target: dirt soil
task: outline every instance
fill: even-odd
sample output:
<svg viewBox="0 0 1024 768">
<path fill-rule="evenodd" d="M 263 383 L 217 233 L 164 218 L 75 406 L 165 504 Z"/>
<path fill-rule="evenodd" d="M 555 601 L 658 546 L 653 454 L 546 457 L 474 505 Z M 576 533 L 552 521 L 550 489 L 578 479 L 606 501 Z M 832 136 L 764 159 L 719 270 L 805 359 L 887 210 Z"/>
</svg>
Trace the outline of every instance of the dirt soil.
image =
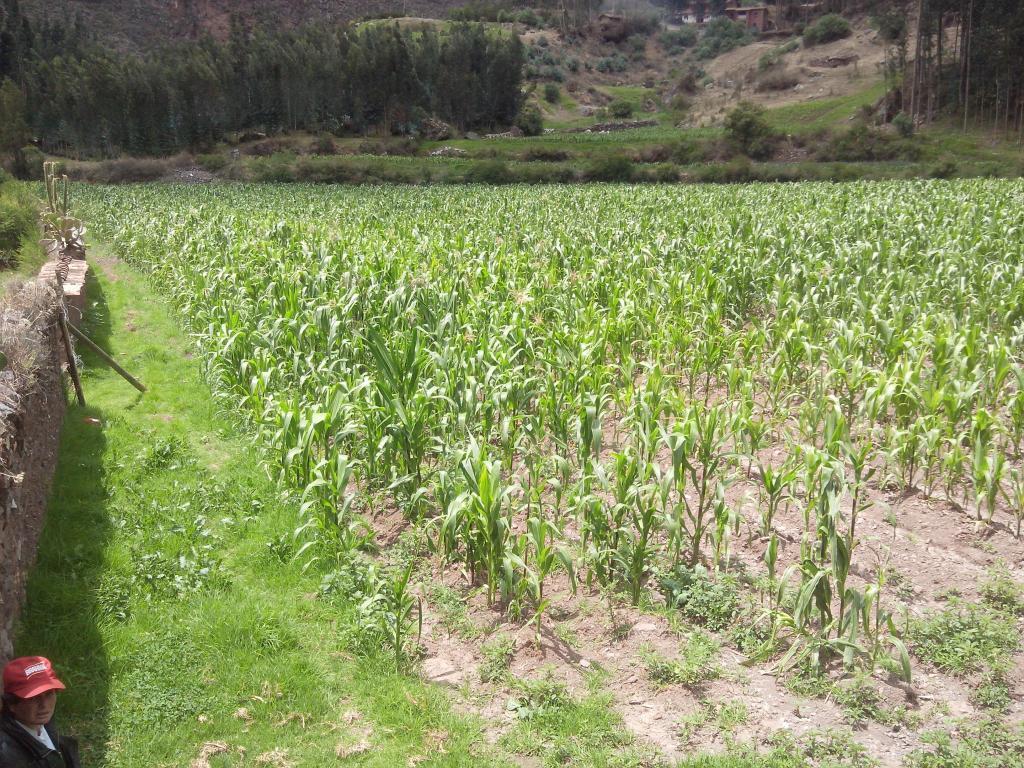
<svg viewBox="0 0 1024 768">
<path fill-rule="evenodd" d="M 789 690 L 775 660 L 762 663 L 750 661 L 720 632 L 719 677 L 700 686 L 660 685 L 651 681 L 642 658 L 649 652 L 675 659 L 693 626 L 666 618 L 666 613 L 634 608 L 623 598 L 581 584 L 574 595 L 564 572 L 554 574 L 544 588 L 552 603 L 543 619 L 539 646 L 528 614 L 520 622 L 510 621 L 498 607 L 488 607 L 481 590 L 470 585 L 462 571 L 433 557 L 422 564 L 424 620 L 422 673 L 426 679 L 455 688 L 465 710 L 484 715 L 494 741 L 515 725 L 505 706 L 513 692 L 505 684 L 481 682 L 482 646 L 488 639 L 507 634 L 516 640 L 510 672 L 515 679 L 551 676 L 577 695 L 586 695 L 588 673 L 598 668 L 604 672 L 602 686 L 639 744 L 652 746 L 671 761 L 692 755 L 697 746 L 701 752 L 724 753 L 729 741 L 759 745 L 781 730 L 798 738 L 817 732 L 848 731 L 882 767 L 896 768 L 912 750 L 923 748 L 922 732 L 948 726 L 949 718 L 982 716 L 970 700 L 971 682 L 939 671 L 914 658 L 911 684 L 878 669 L 870 680 L 887 708 L 904 707 L 915 721 L 886 725 L 868 720 L 857 722 L 832 698 L 806 698 Z M 849 583 L 859 588 L 874 580 L 877 566 L 885 564 L 891 576 L 884 603 L 904 621 L 940 607 L 951 592 L 975 602 L 988 568 L 1002 562 L 1016 581 L 1024 580 L 1024 542 L 1013 537 L 1008 509 L 1000 510 L 993 525 L 981 528 L 956 500 L 926 496 L 920 488 L 899 492 L 877 479 L 868 486 L 868 503 L 858 516 L 855 567 Z M 745 522 L 731 543 L 729 571 L 748 581 L 766 575 L 762 559 L 767 542 L 759 533 L 759 481 L 756 467 L 749 477 L 741 464 L 727 493 L 728 504 L 742 511 Z M 804 521 L 795 504 L 780 509 L 773 524 L 780 540 L 778 573 L 798 560 Z M 1008 714 L 1011 723 L 1024 719 L 1024 653 L 1014 656 L 1009 675 L 1013 703 Z M 731 732 L 723 731 L 706 713 L 725 703 L 742 704 L 749 716 Z M 407 525 L 396 511 L 372 521 L 386 549 Z M 451 606 L 432 598 L 439 583 L 453 590 L 465 610 L 465 618 L 454 622 Z M 757 452 L 764 465 L 781 466 L 787 455 L 779 445 Z M 612 437 L 601 456 L 606 465 L 618 446 L 613 423 L 605 432 Z M 564 529 L 567 539 L 579 541 L 571 521 Z M 833 669 L 832 680 L 844 679 L 842 669 Z M 662 466 L 670 465 L 667 455 L 657 457 Z M 649 584 L 657 601 L 656 584 Z"/>
<path fill-rule="evenodd" d="M 776 67 L 794 76 L 798 81 L 794 87 L 782 91 L 756 92 L 756 80 L 761 73 L 758 66 L 761 57 L 782 45 L 784 40 L 757 42 L 731 51 L 709 62 L 705 68 L 712 81 L 697 97 L 690 118 L 695 125 L 714 124 L 741 99 L 750 100 L 770 108 L 834 97 L 848 96 L 861 91 L 881 79 L 885 50 L 875 31 L 861 23 L 850 38 L 810 48 L 802 48 L 782 55 Z M 832 57 L 857 59 L 851 63 L 833 68 L 814 63 Z"/>
</svg>

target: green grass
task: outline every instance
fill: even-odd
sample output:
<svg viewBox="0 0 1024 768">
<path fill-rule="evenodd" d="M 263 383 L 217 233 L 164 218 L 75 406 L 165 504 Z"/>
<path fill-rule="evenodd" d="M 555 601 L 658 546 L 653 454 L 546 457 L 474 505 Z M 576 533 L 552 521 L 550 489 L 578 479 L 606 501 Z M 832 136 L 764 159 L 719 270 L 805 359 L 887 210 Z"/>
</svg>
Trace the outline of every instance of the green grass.
<svg viewBox="0 0 1024 768">
<path fill-rule="evenodd" d="M 82 740 L 86 766 L 188 765 L 208 741 L 225 741 L 236 754 L 211 758 L 214 765 L 234 764 L 242 747 L 251 759 L 280 748 L 296 766 L 335 763 L 335 752 L 365 743 L 371 748 L 348 757 L 345 765 L 394 766 L 425 754 L 431 766 L 478 766 L 481 754 L 495 765 L 507 764 L 481 741 L 481 723 L 454 713 L 443 691 L 390 668 L 383 656 L 355 654 L 346 642 L 355 621 L 353 606 L 344 599 L 317 599 L 320 575 L 275 554 L 266 542 L 279 541 L 297 526 L 297 503 L 286 500 L 266 478 L 250 442 L 216 406 L 184 334 L 149 286 L 125 265 L 103 266 L 90 286 L 86 331 L 149 387 L 142 396 L 86 351 L 83 355 L 86 408 L 71 404 L 65 421 L 58 472 L 17 645 L 18 653 L 49 655 L 69 688 L 59 699 L 58 716 L 64 727 Z"/>
<path fill-rule="evenodd" d="M 1024 768 L 1024 727 L 1007 725 L 997 720 L 989 720 L 976 723 L 959 723 L 956 728 L 944 727 L 926 735 L 923 740 L 928 744 L 928 748 L 917 750 L 904 761 L 907 768 Z"/>
<path fill-rule="evenodd" d="M 1020 634 L 1013 616 L 982 604 L 953 601 L 949 606 L 912 623 L 910 635 L 913 653 L 943 669 L 959 676 L 978 672 L 992 665 L 997 665 L 1020 646 Z"/>
<path fill-rule="evenodd" d="M 679 684 L 698 689 L 707 682 L 720 677 L 721 671 L 716 662 L 719 649 L 717 642 L 710 635 L 698 630 L 686 637 L 681 646 L 679 657 L 674 659 L 666 658 L 649 648 L 641 650 L 641 656 L 650 680 L 660 686 Z"/>
<path fill-rule="evenodd" d="M 749 745 L 730 745 L 726 753 L 719 755 L 702 755 L 685 758 L 674 768 L 873 768 L 876 764 L 848 732 L 833 729 L 827 732 L 810 732 L 797 740 L 787 731 L 777 732 L 769 741 L 765 748 L 759 749 Z M 703 711 L 707 714 L 708 708 L 704 707 Z"/>
<path fill-rule="evenodd" d="M 516 726 L 501 739 L 501 746 L 514 753 L 538 758 L 542 766 L 592 766 L 596 768 L 639 768 L 653 764 L 654 754 L 634 745 L 633 738 L 613 709 L 611 695 L 600 691 L 597 677 L 587 696 L 576 698 L 570 695 L 562 684 L 546 678 L 517 680 L 513 682 L 514 690 L 507 706 L 508 713 L 516 719 Z"/>
<path fill-rule="evenodd" d="M 498 635 L 482 645 L 483 662 L 480 667 L 480 677 L 482 682 L 493 682 L 502 678 L 508 670 L 515 652 L 515 642 L 514 637 L 507 635 Z"/>
<path fill-rule="evenodd" d="M 844 125 L 853 117 L 857 115 L 861 107 L 875 104 L 885 93 L 885 83 L 880 81 L 850 96 L 815 100 L 810 102 L 789 105 L 769 110 L 765 115 L 773 128 L 779 131 L 792 134 L 807 133 Z"/>
<path fill-rule="evenodd" d="M 2 282 L 6 282 L 13 277 L 30 275 L 39 271 L 44 259 L 44 253 L 39 244 L 41 233 L 37 223 L 40 200 L 33 191 L 33 185 L 4 178 L 4 173 L 0 168 L 0 269 L 6 270 Z"/>
</svg>

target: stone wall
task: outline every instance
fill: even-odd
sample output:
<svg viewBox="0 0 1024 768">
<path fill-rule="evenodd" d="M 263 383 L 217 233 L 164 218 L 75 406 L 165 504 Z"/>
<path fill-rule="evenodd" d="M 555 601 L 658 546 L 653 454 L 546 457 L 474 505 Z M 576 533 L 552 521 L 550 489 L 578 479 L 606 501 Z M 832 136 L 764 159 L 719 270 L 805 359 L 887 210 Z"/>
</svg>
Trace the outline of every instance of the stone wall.
<svg viewBox="0 0 1024 768">
<path fill-rule="evenodd" d="M 62 348 L 54 289 L 40 282 L 33 281 L 11 290 L 0 301 L 0 349 L 6 362 L 0 371 L 0 662 L 12 656 L 15 625 L 25 597 L 26 580 L 35 561 L 38 539 L 43 527 L 50 490 L 57 463 L 61 427 L 66 406 L 61 361 Z"/>
</svg>

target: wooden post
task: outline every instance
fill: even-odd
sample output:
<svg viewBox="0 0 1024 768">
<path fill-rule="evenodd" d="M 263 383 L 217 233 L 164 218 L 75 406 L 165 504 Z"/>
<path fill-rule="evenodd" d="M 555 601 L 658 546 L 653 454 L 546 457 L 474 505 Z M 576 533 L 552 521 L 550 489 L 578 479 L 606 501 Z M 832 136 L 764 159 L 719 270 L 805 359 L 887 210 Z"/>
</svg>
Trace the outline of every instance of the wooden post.
<svg viewBox="0 0 1024 768">
<path fill-rule="evenodd" d="M 73 348 L 68 331 L 69 325 L 67 322 L 63 300 L 62 298 L 58 310 L 58 321 L 61 331 L 66 355 L 68 362 L 69 373 L 73 383 L 79 405 L 84 406 L 86 405 L 84 394 L 79 376 Z"/>
<path fill-rule="evenodd" d="M 68 327 L 72 333 L 101 358 L 136 389 L 141 392 L 146 392 L 145 386 L 120 366 L 117 362 L 76 327 L 69 325 Z"/>
</svg>

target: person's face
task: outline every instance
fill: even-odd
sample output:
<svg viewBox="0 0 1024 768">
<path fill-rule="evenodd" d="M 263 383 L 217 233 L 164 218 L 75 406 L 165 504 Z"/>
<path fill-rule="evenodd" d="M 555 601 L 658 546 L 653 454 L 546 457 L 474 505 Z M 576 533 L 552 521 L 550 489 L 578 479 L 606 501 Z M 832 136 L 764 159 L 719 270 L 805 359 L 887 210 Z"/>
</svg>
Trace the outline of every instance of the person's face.
<svg viewBox="0 0 1024 768">
<path fill-rule="evenodd" d="M 56 690 L 50 690 L 29 698 L 19 700 L 15 703 L 9 705 L 9 709 L 16 720 L 28 726 L 42 726 L 48 723 L 53 717 L 57 695 Z"/>
</svg>

